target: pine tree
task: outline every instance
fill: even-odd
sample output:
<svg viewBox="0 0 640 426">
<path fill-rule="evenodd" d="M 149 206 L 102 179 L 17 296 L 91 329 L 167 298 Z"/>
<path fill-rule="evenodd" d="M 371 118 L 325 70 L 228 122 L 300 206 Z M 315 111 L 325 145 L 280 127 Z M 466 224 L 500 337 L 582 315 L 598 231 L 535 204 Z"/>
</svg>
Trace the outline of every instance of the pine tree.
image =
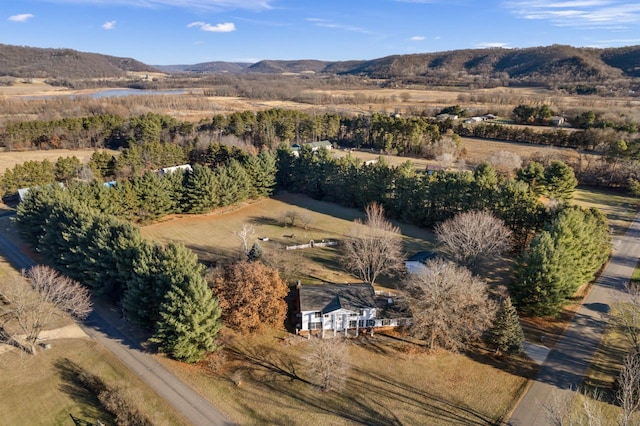
<svg viewBox="0 0 640 426">
<path fill-rule="evenodd" d="M 511 288 L 515 303 L 522 312 L 528 315 L 541 316 L 557 315 L 565 302 L 568 294 L 567 288 L 571 286 L 572 276 L 572 268 L 568 267 L 567 256 L 562 247 L 557 246 L 551 234 L 544 230 L 531 242 L 529 250 L 525 252 L 515 272 L 515 277 Z"/>
<path fill-rule="evenodd" d="M 219 189 L 221 187 L 216 175 L 207 167 L 196 164 L 191 172 L 186 175 L 185 182 L 185 211 L 192 213 L 203 213 L 218 205 L 219 201 Z"/>
<path fill-rule="evenodd" d="M 195 273 L 190 280 L 181 283 L 172 287 L 161 306 L 160 319 L 157 324 L 157 330 L 150 340 L 159 344 L 160 349 L 178 360 L 190 363 L 197 362 L 203 358 L 206 353 L 216 350 L 215 338 L 222 326 L 220 319 L 221 312 L 217 302 L 203 277 Z"/>
<path fill-rule="evenodd" d="M 553 161 L 544 169 L 544 176 L 545 194 L 552 198 L 565 201 L 571 199 L 578 182 L 575 176 L 573 169 L 561 161 Z"/>
<path fill-rule="evenodd" d="M 507 297 L 503 298 L 497 311 L 493 326 L 488 335 L 488 340 L 489 344 L 495 347 L 497 353 L 518 353 L 522 351 L 522 343 L 524 339 L 524 334 L 520 324 L 517 312 L 511 301 L 511 297 Z"/>
<path fill-rule="evenodd" d="M 257 242 L 255 242 L 251 248 L 247 255 L 250 261 L 254 261 L 258 260 L 262 257 L 263 253 L 263 251 L 261 245 Z"/>
</svg>

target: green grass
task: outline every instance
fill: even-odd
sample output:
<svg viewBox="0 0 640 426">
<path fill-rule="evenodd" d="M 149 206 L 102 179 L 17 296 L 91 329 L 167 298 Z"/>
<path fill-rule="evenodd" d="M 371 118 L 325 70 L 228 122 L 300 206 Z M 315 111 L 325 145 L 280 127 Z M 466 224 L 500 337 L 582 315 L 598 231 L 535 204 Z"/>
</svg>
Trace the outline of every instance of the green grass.
<svg viewBox="0 0 640 426">
<path fill-rule="evenodd" d="M 303 357 L 309 342 L 302 337 L 275 332 L 259 336 L 228 336 L 225 348 L 226 362 L 219 370 L 209 370 L 206 361 L 197 366 L 189 366 L 160 357 L 162 363 L 196 388 L 200 393 L 220 407 L 235 422 L 242 424 L 336 425 L 357 424 L 423 424 L 438 425 L 461 424 L 498 424 L 526 382 L 523 376 L 531 372 L 527 364 L 522 364 L 516 375 L 508 372 L 509 368 L 490 356 L 477 354 L 473 357 L 445 352 L 426 353 L 414 345 L 397 338 L 380 335 L 362 337 L 348 340 L 349 356 L 345 361 L 350 366 L 344 387 L 338 392 L 322 392 L 317 389 L 312 376 L 305 371 Z"/>
<path fill-rule="evenodd" d="M 640 199 L 628 194 L 608 189 L 582 187 L 575 190 L 573 202 L 584 207 L 596 207 L 606 215 L 613 235 L 623 235 L 636 216 L 640 205 Z"/>
</svg>

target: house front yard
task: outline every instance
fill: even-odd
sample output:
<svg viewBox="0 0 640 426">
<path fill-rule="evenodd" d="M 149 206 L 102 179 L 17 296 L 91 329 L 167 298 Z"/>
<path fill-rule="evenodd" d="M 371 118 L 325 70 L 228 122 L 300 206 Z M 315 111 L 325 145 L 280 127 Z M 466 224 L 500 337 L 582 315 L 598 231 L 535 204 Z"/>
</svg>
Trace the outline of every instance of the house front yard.
<svg viewBox="0 0 640 426">
<path fill-rule="evenodd" d="M 453 425 L 486 425 L 499 423 L 517 398 L 532 370 L 531 365 L 522 359 L 515 360 L 506 368 L 502 361 L 485 354 L 470 356 L 445 352 L 427 353 L 419 346 L 398 336 L 377 334 L 347 340 L 349 358 L 344 361 L 349 367 L 343 387 L 338 391 L 321 392 L 317 386 L 317 379 L 307 372 L 303 358 L 310 344 L 306 338 L 272 330 L 260 336 L 244 336 L 225 330 L 224 363 L 219 362 L 219 354 L 195 366 L 179 363 L 158 355 L 161 363 L 194 387 L 238 424 L 337 425 L 360 424 L 380 425 L 403 424 Z"/>
</svg>

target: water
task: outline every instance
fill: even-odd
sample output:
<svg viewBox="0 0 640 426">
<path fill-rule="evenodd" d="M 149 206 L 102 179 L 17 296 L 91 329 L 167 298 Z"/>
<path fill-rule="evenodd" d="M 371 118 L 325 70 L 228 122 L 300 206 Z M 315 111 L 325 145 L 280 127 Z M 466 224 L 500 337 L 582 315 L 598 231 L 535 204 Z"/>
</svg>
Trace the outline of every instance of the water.
<svg viewBox="0 0 640 426">
<path fill-rule="evenodd" d="M 78 97 L 85 96 L 97 99 L 111 97 L 117 97 L 137 95 L 175 95 L 186 94 L 187 90 L 183 89 L 161 90 L 148 90 L 132 89 L 127 88 L 123 89 L 109 89 L 96 92 L 84 95 L 69 95 L 73 97 L 80 96 Z"/>
<path fill-rule="evenodd" d="M 35 100 L 44 99 L 49 99 L 62 97 L 66 97 L 71 99 L 80 98 L 87 98 L 98 99 L 112 97 L 117 97 L 141 95 L 141 96 L 152 95 L 180 95 L 190 93 L 187 89 L 155 90 L 143 90 L 137 89 L 124 88 L 120 89 L 106 89 L 97 91 L 92 93 L 80 94 L 67 94 L 63 95 L 59 94 L 55 95 L 27 96 L 21 97 L 23 99 Z"/>
</svg>

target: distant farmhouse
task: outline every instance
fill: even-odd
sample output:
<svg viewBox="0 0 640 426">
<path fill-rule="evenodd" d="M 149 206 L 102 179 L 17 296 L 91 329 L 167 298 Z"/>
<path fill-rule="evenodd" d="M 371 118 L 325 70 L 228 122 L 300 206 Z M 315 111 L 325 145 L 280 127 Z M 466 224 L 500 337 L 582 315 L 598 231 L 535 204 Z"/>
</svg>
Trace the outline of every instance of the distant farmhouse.
<svg viewBox="0 0 640 426">
<path fill-rule="evenodd" d="M 183 173 L 187 171 L 190 172 L 192 171 L 192 166 L 189 164 L 185 164 L 183 165 L 179 165 L 170 167 L 162 168 L 159 172 L 161 176 L 163 176 L 167 174 L 172 174 L 179 171 L 183 172 Z"/>
<path fill-rule="evenodd" d="M 316 152 L 321 148 L 325 148 L 331 151 L 332 147 L 331 141 L 326 140 L 315 142 L 309 142 L 301 144 L 293 144 L 291 148 L 295 156 L 299 156 L 299 151 L 301 150 L 302 146 L 306 146 L 310 148 L 312 152 Z"/>
<path fill-rule="evenodd" d="M 28 194 L 30 192 L 31 188 L 22 188 L 18 189 L 18 194 L 19 200 L 20 202 L 24 201 L 24 200 Z M 65 188 L 64 183 L 61 182 L 57 182 L 57 185 L 62 188 Z M 38 188 L 41 186 L 37 186 L 33 188 Z M 50 186 L 55 185 L 53 184 L 51 185 L 47 185 L 45 186 Z"/>
<path fill-rule="evenodd" d="M 400 309 L 395 309 L 393 297 L 389 296 L 377 296 L 371 284 L 323 284 L 321 285 L 298 285 L 298 315 L 297 333 L 303 335 L 320 334 L 323 338 L 329 336 L 335 336 L 339 333 L 347 336 L 350 330 L 356 337 L 362 332 L 371 332 L 378 329 L 410 324 L 410 319 L 402 316 L 404 312 Z"/>
</svg>

